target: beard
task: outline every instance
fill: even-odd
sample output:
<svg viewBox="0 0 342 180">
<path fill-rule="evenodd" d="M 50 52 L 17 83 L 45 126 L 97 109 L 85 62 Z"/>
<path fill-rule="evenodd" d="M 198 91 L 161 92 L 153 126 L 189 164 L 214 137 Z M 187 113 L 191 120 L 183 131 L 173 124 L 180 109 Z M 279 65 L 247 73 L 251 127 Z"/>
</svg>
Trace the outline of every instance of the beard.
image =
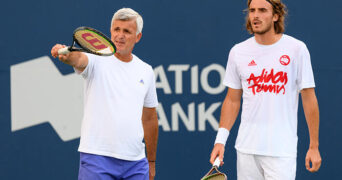
<svg viewBox="0 0 342 180">
<path fill-rule="evenodd" d="M 253 27 L 253 25 L 251 25 L 252 29 L 252 32 L 255 34 L 262 35 L 270 31 L 271 31 L 273 24 L 271 21 L 270 23 L 266 24 L 265 28 L 257 30 L 256 31 Z"/>
</svg>

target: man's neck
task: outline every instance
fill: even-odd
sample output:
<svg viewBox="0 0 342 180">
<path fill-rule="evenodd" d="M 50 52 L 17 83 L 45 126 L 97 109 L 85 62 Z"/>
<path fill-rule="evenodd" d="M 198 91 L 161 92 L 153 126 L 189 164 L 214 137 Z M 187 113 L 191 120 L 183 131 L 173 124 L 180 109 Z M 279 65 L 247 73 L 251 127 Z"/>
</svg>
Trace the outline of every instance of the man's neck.
<svg viewBox="0 0 342 180">
<path fill-rule="evenodd" d="M 133 58 L 132 54 L 131 53 L 127 53 L 127 54 L 116 52 L 118 53 L 113 54 L 115 55 L 115 57 L 124 62 L 130 62 Z"/>
<path fill-rule="evenodd" d="M 263 34 L 256 34 L 256 33 L 254 34 L 256 42 L 262 45 L 271 45 L 275 43 L 282 37 L 282 33 L 277 34 L 273 31 L 268 31 L 270 32 L 267 32 Z"/>
</svg>

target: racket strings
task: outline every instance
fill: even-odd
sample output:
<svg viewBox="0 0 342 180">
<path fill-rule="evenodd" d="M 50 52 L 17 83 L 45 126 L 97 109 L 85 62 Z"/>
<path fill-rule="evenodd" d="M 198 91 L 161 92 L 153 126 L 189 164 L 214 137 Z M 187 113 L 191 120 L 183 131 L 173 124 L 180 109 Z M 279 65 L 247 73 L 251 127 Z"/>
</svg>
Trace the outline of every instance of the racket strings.
<svg viewBox="0 0 342 180">
<path fill-rule="evenodd" d="M 214 174 L 210 175 L 207 177 L 202 180 L 227 180 L 225 175 L 221 174 Z"/>
<path fill-rule="evenodd" d="M 214 166 L 201 180 L 227 180 L 227 176 L 223 173 L 219 171 L 217 167 Z M 213 172 L 216 171 L 216 173 Z"/>
<path fill-rule="evenodd" d="M 115 49 L 111 43 L 106 39 L 102 36 L 98 34 L 95 32 L 88 30 L 80 30 L 76 32 L 75 31 L 74 37 L 77 41 L 80 46 L 94 52 L 103 54 L 107 54 L 114 53 L 115 51 Z"/>
</svg>

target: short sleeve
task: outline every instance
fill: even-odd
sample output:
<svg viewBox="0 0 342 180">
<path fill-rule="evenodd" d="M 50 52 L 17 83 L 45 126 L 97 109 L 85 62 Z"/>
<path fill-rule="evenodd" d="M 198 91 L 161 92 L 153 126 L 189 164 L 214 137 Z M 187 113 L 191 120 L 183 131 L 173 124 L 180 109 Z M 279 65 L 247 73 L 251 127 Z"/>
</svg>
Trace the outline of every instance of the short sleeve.
<svg viewBox="0 0 342 180">
<path fill-rule="evenodd" d="M 298 90 L 301 90 L 307 88 L 311 88 L 315 87 L 314 77 L 312 68 L 310 54 L 305 44 L 304 44 L 300 51 L 298 62 L 298 69 L 297 80 Z"/>
<path fill-rule="evenodd" d="M 241 79 L 240 78 L 237 67 L 236 62 L 234 51 L 234 47 L 233 47 L 230 52 L 228 58 L 228 60 L 226 68 L 225 76 L 223 82 L 223 84 L 231 88 L 236 89 L 242 89 Z"/>
<path fill-rule="evenodd" d="M 95 55 L 87 53 L 84 54 L 86 55 L 88 59 L 88 63 L 86 67 L 82 72 L 77 70 L 77 69 L 74 68 L 74 70 L 77 74 L 81 75 L 84 79 L 88 79 L 89 76 L 93 73 L 94 65 L 94 61 Z"/>
<path fill-rule="evenodd" d="M 156 107 L 158 106 L 158 102 L 156 90 L 155 80 L 155 76 L 153 72 L 152 68 L 151 66 L 150 75 L 150 81 L 148 89 L 144 99 L 144 107 L 148 107 L 151 108 Z"/>
</svg>

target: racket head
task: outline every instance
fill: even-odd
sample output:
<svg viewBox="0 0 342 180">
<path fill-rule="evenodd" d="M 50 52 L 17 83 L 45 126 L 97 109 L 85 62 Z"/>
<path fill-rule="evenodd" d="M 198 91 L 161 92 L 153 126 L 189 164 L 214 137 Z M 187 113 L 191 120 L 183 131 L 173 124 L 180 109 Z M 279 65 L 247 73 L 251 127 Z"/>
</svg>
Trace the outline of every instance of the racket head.
<svg viewBox="0 0 342 180">
<path fill-rule="evenodd" d="M 87 52 L 98 55 L 103 56 L 109 56 L 113 55 L 116 51 L 116 48 L 114 44 L 111 40 L 111 39 L 99 31 L 95 29 L 88 27 L 82 26 L 84 27 L 79 27 L 74 31 L 73 36 L 74 42 L 76 42 L 81 48 Z"/>
<path fill-rule="evenodd" d="M 225 174 L 221 173 L 216 173 L 212 174 L 202 178 L 201 180 L 227 180 L 227 178 Z"/>
<path fill-rule="evenodd" d="M 203 180 L 227 180 L 227 178 L 226 174 L 223 173 L 219 171 L 217 167 L 215 166 L 213 166 L 209 172 L 202 178 L 200 179 Z M 214 173 L 212 172 L 216 171 L 216 173 Z"/>
</svg>

